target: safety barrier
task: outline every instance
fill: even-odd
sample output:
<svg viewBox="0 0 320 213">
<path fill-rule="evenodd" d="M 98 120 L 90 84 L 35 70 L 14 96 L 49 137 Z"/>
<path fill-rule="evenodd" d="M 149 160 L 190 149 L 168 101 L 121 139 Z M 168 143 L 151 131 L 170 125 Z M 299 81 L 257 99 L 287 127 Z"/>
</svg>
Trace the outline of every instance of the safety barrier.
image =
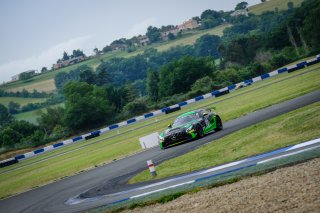
<svg viewBox="0 0 320 213">
<path fill-rule="evenodd" d="M 4 165 L 11 164 L 6 162 L 17 162 L 51 150 L 56 149 L 61 147 L 72 143 L 90 139 L 106 133 L 107 132 L 113 130 L 144 120 L 160 115 L 165 114 L 171 111 L 182 108 L 192 103 L 204 100 L 204 99 L 211 98 L 219 97 L 228 93 L 240 87 L 249 85 L 254 83 L 277 75 L 286 72 L 290 73 L 303 68 L 320 62 L 320 55 L 317 55 L 316 57 L 303 62 L 276 70 L 236 84 L 234 84 L 216 91 L 199 96 L 179 103 L 171 106 L 160 109 L 156 111 L 152 112 L 115 124 L 106 127 L 96 131 L 92 132 L 67 140 L 30 152 L 20 155 L 16 156 L 12 159 L 8 159 L 0 162 L 1 168 L 3 164 Z"/>
</svg>

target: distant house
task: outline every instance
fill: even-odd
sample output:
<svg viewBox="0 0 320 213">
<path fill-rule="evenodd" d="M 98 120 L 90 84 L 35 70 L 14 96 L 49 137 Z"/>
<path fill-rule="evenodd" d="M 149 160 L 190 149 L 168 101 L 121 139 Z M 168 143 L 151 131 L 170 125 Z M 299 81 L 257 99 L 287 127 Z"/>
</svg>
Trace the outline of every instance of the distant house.
<svg viewBox="0 0 320 213">
<path fill-rule="evenodd" d="M 178 36 L 176 35 L 178 34 L 180 30 L 179 31 L 178 27 L 174 27 L 176 28 L 173 28 L 169 30 L 162 32 L 161 33 L 161 39 L 163 40 L 167 40 L 168 38 L 168 36 L 171 32 L 174 36 Z"/>
<path fill-rule="evenodd" d="M 240 9 L 242 10 L 237 10 L 230 14 L 230 16 L 234 17 L 242 15 L 247 16 L 248 16 L 248 10 L 246 9 Z"/>
<path fill-rule="evenodd" d="M 137 38 L 137 40 L 138 44 L 136 45 L 141 46 L 145 46 L 149 44 L 150 42 L 149 38 L 147 36 L 143 35 L 139 35 Z"/>
<path fill-rule="evenodd" d="M 20 74 L 18 74 L 13 76 L 12 75 L 11 80 L 12 82 L 20 80 L 19 79 Z"/>
<path fill-rule="evenodd" d="M 114 51 L 121 50 L 125 50 L 127 47 L 127 45 L 125 44 L 111 44 L 110 46 L 113 52 Z"/>
<path fill-rule="evenodd" d="M 23 72 L 18 74 L 11 77 L 12 80 L 10 81 L 12 82 L 20 80 L 20 76 L 25 73 L 27 73 L 31 75 L 31 76 L 36 75 L 36 70 L 27 70 L 29 71 L 25 71 Z"/>
<path fill-rule="evenodd" d="M 79 57 L 74 57 L 67 60 L 63 60 L 59 59 L 57 63 L 52 65 L 52 69 L 54 70 L 64 67 L 74 64 L 78 63 L 87 59 L 87 57 L 83 56 L 77 56 Z"/>
<path fill-rule="evenodd" d="M 189 20 L 184 22 L 180 25 L 177 26 L 178 31 L 189 30 L 197 28 L 200 26 L 196 20 L 192 19 Z"/>
</svg>

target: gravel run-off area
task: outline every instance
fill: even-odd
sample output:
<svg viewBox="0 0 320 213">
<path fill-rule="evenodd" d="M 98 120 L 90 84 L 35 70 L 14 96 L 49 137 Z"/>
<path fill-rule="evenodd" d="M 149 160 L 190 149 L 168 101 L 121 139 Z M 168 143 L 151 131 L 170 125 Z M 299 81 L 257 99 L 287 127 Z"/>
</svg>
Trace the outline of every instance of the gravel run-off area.
<svg viewBox="0 0 320 213">
<path fill-rule="evenodd" d="M 154 212 L 300 212 L 320 212 L 320 157 L 309 161 L 292 166 L 279 169 L 269 173 L 259 176 L 250 177 L 235 183 L 201 191 L 194 193 L 184 195 L 170 202 L 163 204 L 158 204 L 135 209 L 125 212 L 143 212 L 147 213 Z"/>
</svg>

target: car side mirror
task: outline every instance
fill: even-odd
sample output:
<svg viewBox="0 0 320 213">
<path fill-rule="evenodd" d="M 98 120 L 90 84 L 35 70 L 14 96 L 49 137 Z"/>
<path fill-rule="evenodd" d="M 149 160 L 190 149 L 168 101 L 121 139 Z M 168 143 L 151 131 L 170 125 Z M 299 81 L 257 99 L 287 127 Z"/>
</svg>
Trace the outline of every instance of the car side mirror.
<svg viewBox="0 0 320 213">
<path fill-rule="evenodd" d="M 172 128 L 172 124 L 170 124 L 169 123 L 168 128 Z"/>
</svg>

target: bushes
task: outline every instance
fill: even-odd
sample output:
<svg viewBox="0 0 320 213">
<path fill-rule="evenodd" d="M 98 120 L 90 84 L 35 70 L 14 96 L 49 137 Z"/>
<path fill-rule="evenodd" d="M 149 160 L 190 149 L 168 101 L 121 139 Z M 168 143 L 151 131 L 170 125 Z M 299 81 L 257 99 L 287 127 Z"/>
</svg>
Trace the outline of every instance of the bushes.
<svg viewBox="0 0 320 213">
<path fill-rule="evenodd" d="M 290 61 L 291 60 L 287 57 L 281 54 L 279 54 L 274 56 L 273 56 L 271 60 L 270 61 L 270 65 L 274 68 L 278 68 L 283 66 L 289 63 Z"/>
<path fill-rule="evenodd" d="M 44 132 L 39 129 L 39 127 L 26 121 L 20 121 L 14 120 L 14 121 L 9 124 L 9 125 L 5 127 L 0 130 L 0 143 L 1 147 L 10 148 L 23 147 L 27 147 L 21 145 L 26 143 L 31 144 L 35 147 L 39 141 L 43 139 L 44 133 Z"/>
<path fill-rule="evenodd" d="M 104 124 L 114 122 L 114 116 L 115 108 L 110 102 L 107 98 L 108 97 L 107 92 L 105 88 L 87 84 L 86 82 L 68 82 L 64 88 L 64 93 L 66 100 L 64 117 L 65 125 L 75 131 L 90 128 Z"/>
<path fill-rule="evenodd" d="M 208 92 L 212 90 L 213 88 L 213 83 L 212 79 L 208 76 L 205 77 L 200 79 L 199 79 L 193 83 L 191 87 L 191 91 L 195 93 L 196 94 L 198 94 L 198 92 L 202 92 L 202 94 L 206 92 Z"/>
<path fill-rule="evenodd" d="M 14 147 L 17 142 L 18 144 L 23 137 L 23 135 L 19 133 L 19 132 L 15 130 L 10 127 L 4 127 L 0 132 L 0 141 L 1 147 L 12 148 Z"/>
<path fill-rule="evenodd" d="M 148 111 L 147 103 L 145 99 L 138 99 L 125 105 L 122 111 L 122 116 L 125 118 L 130 118 L 144 113 Z"/>
</svg>

